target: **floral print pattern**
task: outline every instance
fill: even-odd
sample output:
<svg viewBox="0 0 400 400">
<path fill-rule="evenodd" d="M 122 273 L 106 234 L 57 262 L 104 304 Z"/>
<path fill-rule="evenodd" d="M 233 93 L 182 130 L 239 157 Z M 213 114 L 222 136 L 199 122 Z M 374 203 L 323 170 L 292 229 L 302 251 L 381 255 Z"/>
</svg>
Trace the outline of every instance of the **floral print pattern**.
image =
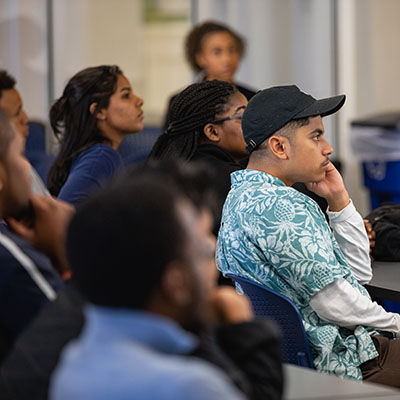
<svg viewBox="0 0 400 400">
<path fill-rule="evenodd" d="M 379 356 L 369 334 L 374 330 L 358 325 L 353 331 L 322 320 L 309 305 L 312 296 L 331 283 L 340 278 L 344 278 L 365 296 L 369 296 L 365 288 L 356 281 L 317 203 L 309 197 L 286 185 L 277 178 L 260 171 L 250 170 L 241 170 L 231 174 L 232 186 L 224 206 L 221 226 L 218 238 L 217 265 L 222 273 L 232 273 L 246 277 L 268 286 L 292 299 L 299 309 L 310 344 L 316 369 L 338 376 L 361 380 L 362 376 L 359 364 Z"/>
</svg>

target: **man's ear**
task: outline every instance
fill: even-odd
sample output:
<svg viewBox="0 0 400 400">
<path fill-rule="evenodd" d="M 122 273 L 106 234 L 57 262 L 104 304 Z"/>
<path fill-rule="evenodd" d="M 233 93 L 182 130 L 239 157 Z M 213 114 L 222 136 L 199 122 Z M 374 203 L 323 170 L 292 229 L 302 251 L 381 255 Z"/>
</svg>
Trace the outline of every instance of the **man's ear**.
<svg viewBox="0 0 400 400">
<path fill-rule="evenodd" d="M 207 124 L 206 124 L 203 130 L 204 133 L 208 140 L 214 143 L 216 143 L 220 142 L 221 138 L 218 127 L 216 125 L 209 123 Z"/>
<path fill-rule="evenodd" d="M 102 109 L 97 112 L 96 118 L 102 121 L 104 121 L 106 117 L 105 114 L 105 109 Z M 95 102 L 91 104 L 89 108 L 89 112 L 92 114 L 94 114 L 96 110 L 98 104 Z"/>
<path fill-rule="evenodd" d="M 161 289 L 164 295 L 174 304 L 178 306 L 185 306 L 190 302 L 191 298 L 191 290 L 188 273 L 188 269 L 184 266 L 177 262 L 173 262 L 166 267 L 165 271 L 161 280 Z"/>
<path fill-rule="evenodd" d="M 268 140 L 268 145 L 272 153 L 278 158 L 283 160 L 288 159 L 288 154 L 287 152 L 289 145 L 288 139 L 282 136 L 271 136 Z"/>
</svg>

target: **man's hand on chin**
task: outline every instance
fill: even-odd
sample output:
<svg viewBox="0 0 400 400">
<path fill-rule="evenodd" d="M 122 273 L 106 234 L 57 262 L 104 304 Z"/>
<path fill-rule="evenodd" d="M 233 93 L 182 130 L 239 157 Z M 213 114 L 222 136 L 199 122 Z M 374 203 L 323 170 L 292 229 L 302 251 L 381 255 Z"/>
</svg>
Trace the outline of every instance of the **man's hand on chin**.
<svg viewBox="0 0 400 400">
<path fill-rule="evenodd" d="M 317 182 L 311 182 L 306 184 L 307 188 L 327 200 L 330 211 L 339 211 L 346 207 L 350 202 L 349 196 L 347 191 L 344 186 L 343 180 L 340 174 L 335 167 L 330 161 L 325 168 L 325 177 L 321 181 Z"/>
</svg>

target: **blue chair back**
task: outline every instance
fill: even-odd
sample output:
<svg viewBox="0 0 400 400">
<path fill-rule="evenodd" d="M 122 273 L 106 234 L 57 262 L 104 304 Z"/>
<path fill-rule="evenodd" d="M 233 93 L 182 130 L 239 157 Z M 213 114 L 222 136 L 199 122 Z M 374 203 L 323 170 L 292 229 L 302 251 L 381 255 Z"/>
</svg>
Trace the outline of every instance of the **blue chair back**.
<svg viewBox="0 0 400 400">
<path fill-rule="evenodd" d="M 55 158 L 55 156 L 46 152 L 46 127 L 44 123 L 40 121 L 28 121 L 29 129 L 29 134 L 26 141 L 26 145 L 25 154 L 31 164 L 36 170 L 42 179 L 45 184 L 47 180 L 47 175 L 52 164 Z"/>
<path fill-rule="evenodd" d="M 281 331 L 282 337 L 282 354 L 284 362 L 314 369 L 314 366 L 309 344 L 300 313 L 296 305 L 287 297 L 265 286 L 251 280 L 231 274 L 226 275 L 240 286 L 245 294 L 250 298 L 255 315 L 261 317 L 267 317 L 276 322 Z"/>
<path fill-rule="evenodd" d="M 150 126 L 146 125 L 142 132 L 134 134 L 126 135 L 119 146 L 118 151 L 122 158 L 123 162 L 125 166 L 132 165 L 143 164 L 146 160 L 155 142 L 159 136 L 161 132 L 160 127 L 156 126 Z"/>
</svg>

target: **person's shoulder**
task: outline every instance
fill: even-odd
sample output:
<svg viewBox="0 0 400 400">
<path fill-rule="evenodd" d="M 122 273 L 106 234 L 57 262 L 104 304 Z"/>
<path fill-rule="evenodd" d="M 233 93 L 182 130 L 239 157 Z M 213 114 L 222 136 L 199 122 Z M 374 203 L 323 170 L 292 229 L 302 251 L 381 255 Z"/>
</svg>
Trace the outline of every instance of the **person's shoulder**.
<svg viewBox="0 0 400 400">
<path fill-rule="evenodd" d="M 219 369 L 206 361 L 189 356 L 179 356 L 180 362 L 176 365 L 176 369 L 170 371 L 170 378 L 165 383 L 169 393 L 168 398 L 174 399 L 180 397 L 193 400 L 202 399 L 219 399 L 223 398 L 236 399 L 243 399 L 242 395 L 233 385 L 227 376 Z"/>
<path fill-rule="evenodd" d="M 265 217 L 270 220 L 275 218 L 280 219 L 284 215 L 286 220 L 288 218 L 294 219 L 296 215 L 300 214 L 304 217 L 307 213 L 308 207 L 303 195 L 291 187 L 284 185 L 281 181 L 276 178 L 264 173 L 252 170 L 243 170 L 232 173 L 232 189 L 230 193 L 228 204 L 232 203 L 235 211 L 247 216 L 252 220 L 254 215 Z"/>
<path fill-rule="evenodd" d="M 200 144 L 197 148 L 191 160 L 192 161 L 202 162 L 203 161 L 231 172 L 243 169 L 243 167 L 234 161 L 228 152 L 220 147 L 214 144 Z"/>
<path fill-rule="evenodd" d="M 242 399 L 241 395 L 231 384 L 227 377 L 215 367 L 206 362 L 190 356 L 159 354 L 133 343 L 122 353 L 120 345 L 110 346 L 106 352 L 99 351 L 95 354 L 87 354 L 87 349 L 93 350 L 92 346 L 85 347 L 85 355 L 83 352 L 80 339 L 72 345 L 69 345 L 63 355 L 61 364 L 56 371 L 51 386 L 51 392 L 56 399 L 73 398 L 73 394 L 78 395 L 83 398 L 82 394 L 91 392 L 96 394 L 96 398 L 119 398 L 126 395 L 143 399 L 168 399 L 184 398 L 190 400 L 230 398 L 235 399 Z M 110 369 L 117 372 L 111 386 L 107 378 Z M 91 386 L 92 376 L 96 376 L 99 383 L 95 388 Z M 70 383 L 73 379 L 79 387 L 71 388 Z M 114 352 L 114 357 L 108 357 Z M 63 397 L 67 392 L 69 396 Z"/>
<path fill-rule="evenodd" d="M 56 366 L 61 352 L 66 343 L 78 336 L 84 323 L 82 308 L 83 301 L 78 293 L 70 287 L 66 286 L 59 291 L 55 301 L 47 303 L 28 327 L 19 335 L 12 351 L 2 365 L 0 380 L 0 388 L 4 391 L 4 395 L 9 394 L 11 398 L 40 398 L 40 393 L 47 393 L 50 377 Z M 21 380 L 25 382 L 24 386 L 20 384 Z"/>
<path fill-rule="evenodd" d="M 122 164 L 122 160 L 120 154 L 114 149 L 110 145 L 99 143 L 92 146 L 80 154 L 76 159 L 75 166 L 88 166 L 91 168 L 96 170 L 102 166 L 108 166 L 113 169 L 119 168 Z"/>
<path fill-rule="evenodd" d="M 248 99 L 246 100 L 250 100 L 257 92 L 255 89 L 242 85 L 243 84 L 234 83 L 234 84 L 239 91 Z"/>
<path fill-rule="evenodd" d="M 18 269 L 22 266 L 26 269 L 31 270 L 31 266 L 32 264 L 41 271 L 53 276 L 57 279 L 58 277 L 52 266 L 50 261 L 47 256 L 38 250 L 30 243 L 23 238 L 11 232 L 7 226 L 3 222 L 0 231 L 0 258 L 2 266 L 0 276 L 4 276 L 8 273 L 12 273 L 13 270 Z"/>
<path fill-rule="evenodd" d="M 102 156 L 111 157 L 119 157 L 119 153 L 109 145 L 101 143 L 97 143 L 81 153 L 79 157 L 83 158 L 84 157 Z"/>
</svg>

